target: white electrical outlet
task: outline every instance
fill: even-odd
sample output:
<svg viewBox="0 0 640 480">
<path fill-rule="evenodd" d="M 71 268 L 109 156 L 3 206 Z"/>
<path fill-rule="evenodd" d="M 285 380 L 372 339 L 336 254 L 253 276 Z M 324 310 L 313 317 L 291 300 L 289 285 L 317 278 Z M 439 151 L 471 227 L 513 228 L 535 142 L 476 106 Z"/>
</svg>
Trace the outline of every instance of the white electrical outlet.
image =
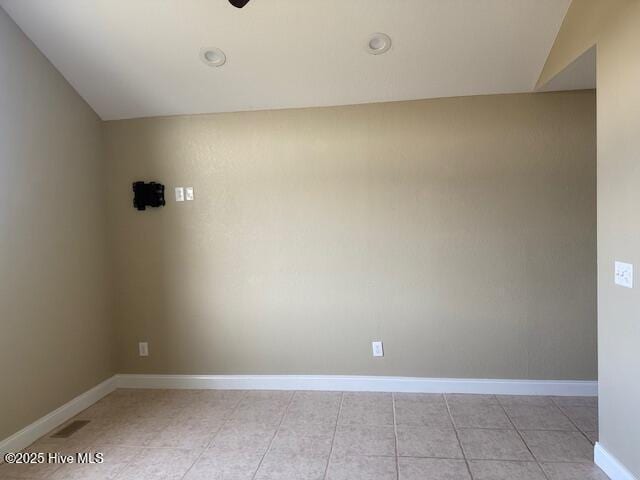
<svg viewBox="0 0 640 480">
<path fill-rule="evenodd" d="M 185 200 L 188 201 L 193 201 L 194 199 L 194 191 L 193 187 L 185 187 Z"/>
<path fill-rule="evenodd" d="M 628 263 L 621 262 L 615 261 L 615 284 L 628 288 L 633 288 L 633 265 Z"/>
<path fill-rule="evenodd" d="M 141 357 L 145 357 L 149 356 L 148 342 L 139 342 L 139 356 Z"/>
<path fill-rule="evenodd" d="M 184 189 L 183 187 L 176 187 L 175 190 L 175 198 L 176 202 L 182 202 L 185 200 Z"/>
<path fill-rule="evenodd" d="M 383 346 L 383 342 L 381 341 L 373 341 L 372 344 L 372 352 L 374 357 L 383 357 L 384 355 Z"/>
</svg>

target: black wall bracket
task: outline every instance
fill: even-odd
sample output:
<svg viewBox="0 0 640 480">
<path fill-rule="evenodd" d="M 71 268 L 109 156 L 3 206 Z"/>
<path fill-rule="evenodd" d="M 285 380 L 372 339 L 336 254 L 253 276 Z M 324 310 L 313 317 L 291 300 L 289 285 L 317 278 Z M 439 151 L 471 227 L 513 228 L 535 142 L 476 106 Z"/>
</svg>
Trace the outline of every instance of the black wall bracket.
<svg viewBox="0 0 640 480">
<path fill-rule="evenodd" d="M 162 184 L 154 182 L 146 183 L 142 181 L 133 182 L 133 187 L 134 197 L 133 204 L 136 209 L 140 211 L 145 210 L 147 206 L 152 207 L 160 207 L 165 205 L 164 191 L 165 187 Z"/>
</svg>

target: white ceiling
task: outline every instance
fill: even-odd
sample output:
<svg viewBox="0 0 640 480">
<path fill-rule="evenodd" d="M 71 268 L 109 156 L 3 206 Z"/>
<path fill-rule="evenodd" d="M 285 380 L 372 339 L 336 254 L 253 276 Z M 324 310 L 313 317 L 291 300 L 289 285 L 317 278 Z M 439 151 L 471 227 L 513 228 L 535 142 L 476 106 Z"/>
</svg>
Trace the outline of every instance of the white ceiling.
<svg viewBox="0 0 640 480">
<path fill-rule="evenodd" d="M 242 10 L 235 9 L 225 0 L 0 0 L 8 13 L 104 120 L 108 119 L 296 107 L 337 105 L 439 97 L 532 91 L 571 0 L 253 0 Z M 391 51 L 374 57 L 364 50 L 369 36 L 373 32 L 386 32 L 393 40 Z M 217 46 L 227 54 L 227 64 L 219 68 L 206 67 L 199 59 L 199 50 L 206 46 Z"/>
</svg>

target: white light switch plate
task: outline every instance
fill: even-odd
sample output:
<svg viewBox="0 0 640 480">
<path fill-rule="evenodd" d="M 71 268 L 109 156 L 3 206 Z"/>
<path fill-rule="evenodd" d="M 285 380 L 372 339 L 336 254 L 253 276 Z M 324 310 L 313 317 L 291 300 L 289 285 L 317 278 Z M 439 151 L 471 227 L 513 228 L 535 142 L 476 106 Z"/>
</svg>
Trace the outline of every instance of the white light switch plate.
<svg viewBox="0 0 640 480">
<path fill-rule="evenodd" d="M 184 201 L 185 198 L 184 191 L 183 187 L 176 187 L 175 190 L 175 196 L 176 202 L 180 202 Z"/>
<path fill-rule="evenodd" d="M 185 187 L 184 192 L 185 190 L 185 199 L 186 201 L 190 201 L 194 200 L 194 191 L 193 187 Z"/>
<path fill-rule="evenodd" d="M 139 356 L 141 357 L 145 357 L 149 356 L 148 342 L 139 342 Z"/>
<path fill-rule="evenodd" d="M 621 262 L 615 261 L 615 284 L 628 288 L 633 288 L 633 265 L 628 263 Z"/>
<path fill-rule="evenodd" d="M 373 341 L 372 344 L 372 352 L 374 357 L 382 357 L 384 356 L 383 345 L 382 341 Z"/>
</svg>

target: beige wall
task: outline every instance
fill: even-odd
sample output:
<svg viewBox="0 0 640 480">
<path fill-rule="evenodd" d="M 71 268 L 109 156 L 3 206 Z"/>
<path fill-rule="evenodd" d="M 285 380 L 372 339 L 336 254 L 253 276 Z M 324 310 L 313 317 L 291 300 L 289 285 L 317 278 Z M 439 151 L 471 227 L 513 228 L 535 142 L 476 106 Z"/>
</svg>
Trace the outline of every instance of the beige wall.
<svg viewBox="0 0 640 480">
<path fill-rule="evenodd" d="M 640 186 L 640 1 L 633 6 L 624 11 L 621 16 L 602 33 L 598 46 L 598 208 L 599 346 L 601 354 L 599 363 L 600 383 L 600 443 L 640 479 Z M 635 264 L 635 284 L 633 290 L 614 285 L 614 263 L 617 260 Z"/>
<path fill-rule="evenodd" d="M 640 3 L 636 0 L 574 0 L 551 52 L 545 71 L 551 72 L 550 66 L 559 71 L 572 61 L 571 53 L 597 45 L 598 217 L 598 319 L 600 444 L 612 455 L 630 470 L 635 476 L 640 478 L 640 408 L 640 377 L 640 288 L 638 284 L 638 273 L 640 265 L 640 226 L 638 213 L 640 204 L 640 95 L 638 87 L 640 83 Z M 629 289 L 614 285 L 614 264 L 616 260 L 634 264 L 636 273 L 635 288 Z"/>
<path fill-rule="evenodd" d="M 153 373 L 235 373 L 366 374 L 453 377 L 592 379 L 596 377 L 596 312 L 595 95 L 591 90 L 571 93 L 472 97 L 347 107 L 133 120 L 105 123 L 115 268 L 119 371 Z M 164 182 L 169 190 L 167 207 L 139 213 L 131 207 L 131 182 L 144 179 Z M 172 198 L 174 186 L 195 186 L 196 202 L 176 203 Z M 372 359 L 369 343 L 376 338 L 385 341 L 385 358 Z M 149 340 L 151 357 L 137 357 L 137 341 Z"/>
<path fill-rule="evenodd" d="M 99 119 L 0 8 L 0 380 L 0 439 L 7 437 L 113 374 L 112 347 L 112 328 L 107 310 L 107 301 L 104 186 L 101 128 Z"/>
</svg>

